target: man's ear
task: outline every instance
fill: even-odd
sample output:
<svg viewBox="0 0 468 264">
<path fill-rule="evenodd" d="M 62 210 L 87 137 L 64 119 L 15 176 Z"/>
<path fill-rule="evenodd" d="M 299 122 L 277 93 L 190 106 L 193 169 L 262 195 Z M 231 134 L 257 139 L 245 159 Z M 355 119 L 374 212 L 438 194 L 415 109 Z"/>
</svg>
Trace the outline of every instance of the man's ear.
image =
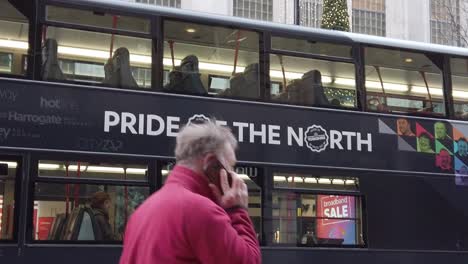
<svg viewBox="0 0 468 264">
<path fill-rule="evenodd" d="M 217 158 L 216 157 L 214 154 L 210 153 L 208 154 L 204 156 L 203 156 L 202 160 L 203 170 L 205 171 L 208 167 L 209 165 L 213 163 L 213 159 Z"/>
</svg>

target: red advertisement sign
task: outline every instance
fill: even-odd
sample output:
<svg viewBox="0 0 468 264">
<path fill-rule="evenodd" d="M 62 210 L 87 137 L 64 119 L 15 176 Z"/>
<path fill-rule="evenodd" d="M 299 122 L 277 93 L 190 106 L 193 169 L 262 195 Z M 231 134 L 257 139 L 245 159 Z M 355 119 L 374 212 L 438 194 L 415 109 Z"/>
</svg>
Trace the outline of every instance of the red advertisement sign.
<svg viewBox="0 0 468 264">
<path fill-rule="evenodd" d="M 54 218 L 55 217 L 39 217 L 38 224 L 38 239 L 41 240 L 46 240 L 48 239 L 48 235 L 52 225 Z"/>
<path fill-rule="evenodd" d="M 343 239 L 345 244 L 355 244 L 355 221 L 352 219 L 355 218 L 355 197 L 351 196 L 320 195 L 317 196 L 317 197 L 317 217 L 318 217 L 316 225 L 317 229 L 317 237 L 322 238 Z"/>
<path fill-rule="evenodd" d="M 3 211 L 3 196 L 0 196 L 0 240 L 2 237 L 1 238 L 2 231 L 2 227 Z"/>
</svg>

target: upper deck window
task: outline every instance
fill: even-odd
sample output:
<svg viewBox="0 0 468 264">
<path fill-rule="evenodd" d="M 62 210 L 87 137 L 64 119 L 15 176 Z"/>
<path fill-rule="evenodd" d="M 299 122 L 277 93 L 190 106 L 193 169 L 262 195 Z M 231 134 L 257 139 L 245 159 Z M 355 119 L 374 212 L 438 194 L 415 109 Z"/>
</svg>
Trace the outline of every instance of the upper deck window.
<svg viewBox="0 0 468 264">
<path fill-rule="evenodd" d="M 271 40 L 271 48 L 274 50 L 290 51 L 294 52 L 305 53 L 316 55 L 330 56 L 337 57 L 347 58 L 351 58 L 352 54 L 351 52 L 352 50 L 351 46 L 342 45 L 329 43 L 310 40 L 279 37 L 273 36 Z"/>
<path fill-rule="evenodd" d="M 225 97 L 246 98 L 255 99 L 260 97 L 259 74 L 259 38 L 257 33 L 241 29 L 210 26 L 190 23 L 171 21 L 164 21 L 164 57 L 163 62 L 165 70 L 170 70 L 169 77 L 164 86 L 164 91 L 171 92 L 205 95 L 209 93 Z M 210 74 L 230 79 L 221 86 L 215 82 L 209 82 Z"/>
<path fill-rule="evenodd" d="M 0 73 L 6 74 L 23 75 L 25 74 L 26 57 L 29 46 L 28 45 L 28 38 L 29 24 L 27 18 L 20 13 L 8 0 L 0 0 Z"/>
<path fill-rule="evenodd" d="M 365 74 L 366 80 L 365 84 L 367 92 L 367 105 L 370 110 L 399 113 L 421 113 L 433 115 L 445 115 L 441 64 L 442 60 L 437 55 L 409 52 L 393 49 L 384 49 L 368 47 L 365 50 Z"/>
<path fill-rule="evenodd" d="M 451 61 L 452 86 L 452 94 L 454 103 L 455 113 L 456 118 L 468 119 L 468 60 L 464 59 L 452 58 Z"/>
<path fill-rule="evenodd" d="M 47 22 L 43 28 L 42 49 L 42 67 L 41 76 L 44 81 L 69 81 L 131 89 L 151 88 L 152 41 L 149 39 L 150 25 L 149 19 L 145 19 L 67 8 L 47 6 Z M 96 32 L 96 27 L 105 28 L 107 33 Z M 130 31 L 139 37 L 125 36 Z M 75 25 L 81 25 L 80 30 L 75 29 Z"/>
<path fill-rule="evenodd" d="M 46 13 L 46 19 L 49 21 L 67 23 L 77 25 L 89 26 L 135 32 L 146 33 L 150 33 L 150 20 L 148 19 L 140 18 L 118 15 L 95 11 L 67 8 L 55 6 L 47 6 Z"/>
<path fill-rule="evenodd" d="M 339 107 L 343 107 L 352 108 L 356 107 L 356 94 L 355 67 L 351 60 L 351 47 L 349 46 L 307 40 L 291 39 L 279 37 L 272 37 L 272 49 L 270 57 L 270 84 L 271 100 L 285 103 L 310 106 Z M 333 61 L 326 60 L 327 57 L 333 57 Z"/>
</svg>

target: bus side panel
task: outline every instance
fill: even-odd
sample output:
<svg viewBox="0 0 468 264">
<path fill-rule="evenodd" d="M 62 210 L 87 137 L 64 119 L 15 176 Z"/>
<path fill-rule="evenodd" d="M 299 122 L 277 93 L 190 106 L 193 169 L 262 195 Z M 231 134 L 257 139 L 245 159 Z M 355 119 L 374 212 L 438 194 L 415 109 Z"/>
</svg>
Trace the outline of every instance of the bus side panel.
<svg viewBox="0 0 468 264">
<path fill-rule="evenodd" d="M 455 264 L 466 264 L 468 260 L 468 253 L 456 253 L 416 252 L 386 251 L 351 250 L 315 249 L 300 250 L 294 249 L 281 249 L 269 248 L 263 250 L 263 263 L 273 264 L 296 263 L 309 263 L 332 264 L 358 263 L 361 264 L 412 264 L 442 264 L 446 263 Z"/>
<path fill-rule="evenodd" d="M 84 246 L 76 245 L 65 246 L 51 245 L 47 246 L 34 246 L 25 248 L 24 256 L 25 262 L 23 263 L 36 263 L 59 264 L 96 264 L 115 263 L 119 263 L 121 252 L 121 247 L 117 246 L 88 245 Z"/>
</svg>

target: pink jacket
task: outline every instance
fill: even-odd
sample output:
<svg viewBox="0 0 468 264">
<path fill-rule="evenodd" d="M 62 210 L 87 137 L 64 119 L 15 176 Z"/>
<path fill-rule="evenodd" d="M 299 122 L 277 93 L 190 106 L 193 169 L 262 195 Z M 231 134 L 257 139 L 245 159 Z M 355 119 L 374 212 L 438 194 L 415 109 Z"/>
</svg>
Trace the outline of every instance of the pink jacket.
<svg viewBox="0 0 468 264">
<path fill-rule="evenodd" d="M 122 255 L 119 264 L 144 264 L 201 263 L 205 264 L 256 263 L 261 263 L 261 254 L 257 238 L 251 221 L 246 210 L 238 208 L 230 210 L 225 210 L 216 204 L 206 179 L 185 167 L 176 166 L 170 175 L 162 189 L 157 192 L 147 199 L 134 213 L 127 224 Z"/>
</svg>

